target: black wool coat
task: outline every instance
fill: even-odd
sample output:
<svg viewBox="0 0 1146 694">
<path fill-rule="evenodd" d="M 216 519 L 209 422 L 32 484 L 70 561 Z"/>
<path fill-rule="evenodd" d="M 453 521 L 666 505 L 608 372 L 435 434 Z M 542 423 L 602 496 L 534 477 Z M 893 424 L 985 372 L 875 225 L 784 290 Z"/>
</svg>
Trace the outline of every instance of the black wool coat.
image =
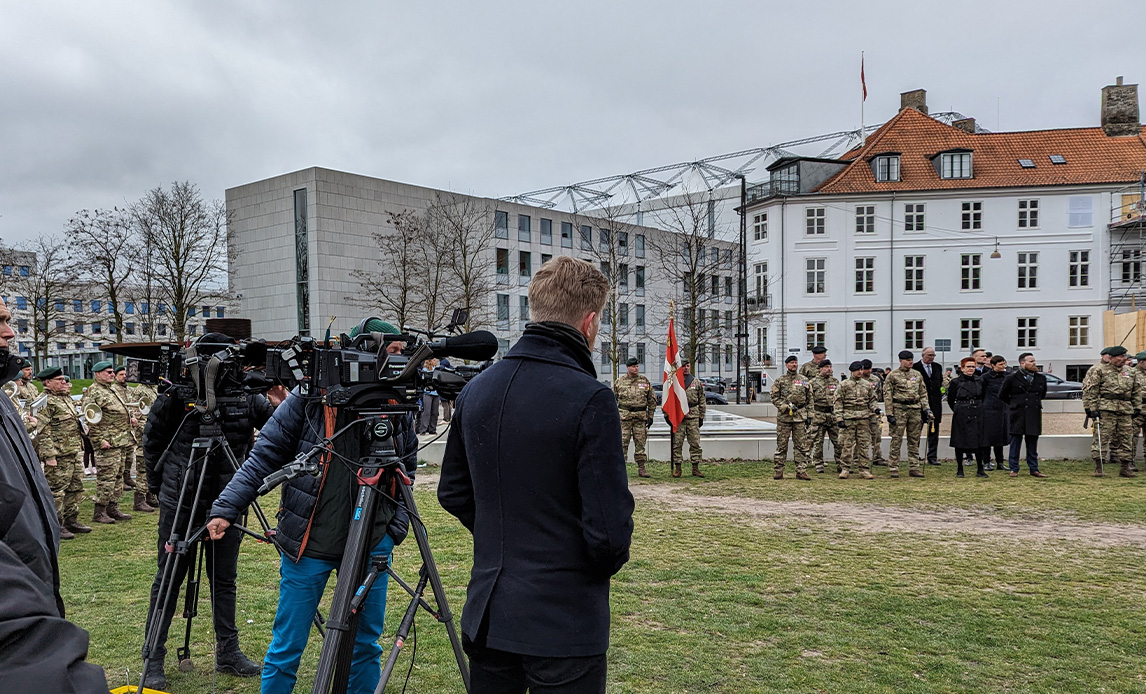
<svg viewBox="0 0 1146 694">
<path fill-rule="evenodd" d="M 983 416 L 984 384 L 979 378 L 960 375 L 949 383 L 947 389 L 947 401 L 953 412 L 950 443 L 954 449 L 978 449 L 987 445 L 983 435 Z"/>
<path fill-rule="evenodd" d="M 991 370 L 981 377 L 985 392 L 983 407 L 982 426 L 984 441 L 983 446 L 1003 446 L 1009 442 L 1009 435 L 1007 405 L 998 397 L 1007 374 Z"/>
<path fill-rule="evenodd" d="M 927 392 L 929 408 L 937 424 L 942 418 L 942 409 L 943 395 L 942 391 L 943 373 L 943 366 L 937 360 L 931 364 L 932 376 L 928 377 L 924 365 L 921 361 L 917 361 L 912 368 L 922 374 Z"/>
<path fill-rule="evenodd" d="M 1046 397 L 1047 383 L 1045 376 L 1035 371 L 1029 383 L 1020 368 L 1006 377 L 999 395 L 1000 399 L 1008 405 L 1009 429 L 1011 436 L 1041 436 L 1041 418 L 1042 408 L 1041 401 Z"/>
<path fill-rule="evenodd" d="M 552 336 L 526 333 L 506 356 L 469 382 L 457 399 L 442 464 L 438 490 L 439 503 L 473 533 L 474 558 L 462 620 L 463 635 L 480 645 L 479 630 L 485 631 L 485 646 L 512 653 L 544 657 L 589 656 L 605 653 L 609 642 L 610 610 L 610 579 L 629 559 L 634 501 L 629 491 L 616 400 L 610 388 L 596 379 L 590 354 Z"/>
</svg>

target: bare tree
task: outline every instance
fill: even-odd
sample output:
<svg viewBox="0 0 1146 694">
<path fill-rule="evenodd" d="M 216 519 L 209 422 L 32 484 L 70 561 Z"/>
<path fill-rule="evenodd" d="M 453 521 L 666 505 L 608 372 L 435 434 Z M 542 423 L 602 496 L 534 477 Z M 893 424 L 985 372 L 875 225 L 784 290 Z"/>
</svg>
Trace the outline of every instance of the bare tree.
<svg viewBox="0 0 1146 694">
<path fill-rule="evenodd" d="M 81 278 L 98 288 L 100 293 L 107 297 L 112 316 L 113 335 L 123 336 L 124 321 L 121 300 L 125 298 L 137 267 L 137 251 L 140 241 L 132 232 L 130 216 L 126 211 L 114 208 L 110 210 L 79 211 L 65 226 L 65 236 L 76 257 L 77 265 L 82 268 Z"/>
<path fill-rule="evenodd" d="M 468 312 L 468 320 L 464 327 L 467 331 L 488 325 L 490 321 L 489 299 L 494 287 L 490 271 L 489 253 L 495 244 L 495 224 L 491 204 L 481 199 L 441 192 L 437 192 L 426 213 L 427 232 L 433 237 L 444 258 L 447 270 L 446 282 L 452 283 L 452 290 L 456 292 L 456 303 Z"/>
<path fill-rule="evenodd" d="M 60 238 L 41 235 L 24 248 L 17 251 L 4 253 L 3 264 L 17 270 L 4 277 L 5 291 L 26 299 L 31 318 L 29 328 L 32 338 L 35 363 L 41 367 L 46 363 L 50 343 L 71 332 L 67 323 L 67 301 L 75 290 L 77 282 L 77 273 L 66 244 Z"/>
<path fill-rule="evenodd" d="M 454 263 L 452 256 L 454 241 L 450 235 L 441 235 L 430 232 L 431 213 L 427 212 L 422 242 L 418 250 L 418 265 L 422 275 L 422 281 L 417 287 L 418 308 L 426 328 L 432 330 L 444 327 L 453 309 L 458 307 L 462 293 L 456 283 L 453 271 Z"/>
<path fill-rule="evenodd" d="M 380 255 L 378 266 L 368 271 L 356 270 L 351 273 L 359 282 L 362 291 L 361 295 L 347 298 L 349 302 L 368 307 L 385 309 L 387 316 L 396 319 L 400 326 L 410 324 L 416 319 L 423 275 L 420 265 L 422 260 L 425 241 L 425 223 L 412 211 L 406 210 L 399 213 L 388 212 L 386 217 L 393 230 L 376 232 L 374 236 Z"/>
<path fill-rule="evenodd" d="M 224 205 L 220 200 L 206 201 L 193 183 L 176 181 L 168 190 L 158 187 L 150 191 L 131 207 L 131 217 L 143 248 L 149 249 L 156 296 L 171 306 L 174 336 L 181 342 L 185 339 L 187 320 L 191 309 L 203 302 L 219 298 L 224 294 L 220 284 L 227 270 L 227 238 L 228 216 Z"/>
</svg>

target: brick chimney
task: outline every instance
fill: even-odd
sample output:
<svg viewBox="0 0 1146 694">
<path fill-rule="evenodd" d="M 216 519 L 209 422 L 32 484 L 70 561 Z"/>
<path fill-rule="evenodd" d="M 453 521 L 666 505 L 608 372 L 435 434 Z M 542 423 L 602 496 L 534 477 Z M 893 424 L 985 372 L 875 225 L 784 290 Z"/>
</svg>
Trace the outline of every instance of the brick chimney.
<svg viewBox="0 0 1146 694">
<path fill-rule="evenodd" d="M 1101 107 L 1101 125 L 1106 135 L 1111 137 L 1139 135 L 1141 128 L 1137 84 L 1129 85 L 1123 85 L 1123 76 L 1118 76 L 1115 84 L 1106 86 L 1102 90 Z"/>
<path fill-rule="evenodd" d="M 926 102 L 926 92 L 923 88 L 901 93 L 901 111 L 905 108 L 913 108 L 925 114 L 928 114 L 928 108 Z"/>
<path fill-rule="evenodd" d="M 954 121 L 951 124 L 951 125 L 970 134 L 974 134 L 976 130 L 976 120 L 973 118 L 966 118 Z"/>
</svg>

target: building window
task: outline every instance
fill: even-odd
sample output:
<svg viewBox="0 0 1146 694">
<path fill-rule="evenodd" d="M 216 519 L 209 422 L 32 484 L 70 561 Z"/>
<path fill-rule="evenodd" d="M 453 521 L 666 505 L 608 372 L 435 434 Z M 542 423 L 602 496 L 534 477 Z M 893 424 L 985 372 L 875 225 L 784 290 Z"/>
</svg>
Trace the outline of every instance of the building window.
<svg viewBox="0 0 1146 694">
<path fill-rule="evenodd" d="M 767 224 L 768 214 L 765 212 L 756 214 L 753 217 L 753 237 L 755 241 L 767 240 L 767 232 L 768 234 Z"/>
<path fill-rule="evenodd" d="M 73 327 L 75 333 L 80 334 L 84 334 L 84 324 L 79 322 L 75 322 Z"/>
<path fill-rule="evenodd" d="M 91 328 L 91 332 L 94 334 L 98 334 L 102 332 L 102 324 L 98 322 L 93 322 Z"/>
<path fill-rule="evenodd" d="M 634 278 L 635 288 L 639 295 L 643 295 L 645 287 L 646 277 L 646 270 L 644 266 L 636 266 L 634 269 Z"/>
<path fill-rule="evenodd" d="M 646 347 L 645 343 L 636 343 L 636 351 L 635 355 L 638 361 L 638 364 L 640 367 L 644 367 L 646 363 Z"/>
<path fill-rule="evenodd" d="M 193 306 L 188 306 L 188 317 L 192 317 L 196 316 L 196 308 Z M 109 302 L 109 313 L 112 313 L 111 306 Z"/>
<path fill-rule="evenodd" d="M 826 258 L 808 258 L 806 261 L 806 294 L 822 294 L 826 293 Z"/>
<path fill-rule="evenodd" d="M 519 251 L 519 277 L 526 279 L 530 278 L 532 274 L 532 264 L 531 260 L 532 256 L 531 252 L 525 251 Z"/>
<path fill-rule="evenodd" d="M 913 203 L 904 205 L 904 228 L 905 232 L 921 232 L 925 230 L 925 203 Z"/>
<path fill-rule="evenodd" d="M 716 275 L 711 275 L 711 293 L 714 298 L 719 298 L 720 294 L 721 278 Z"/>
<path fill-rule="evenodd" d="M 1093 226 L 1093 201 L 1091 197 L 1087 196 L 1081 196 L 1077 197 L 1070 197 L 1068 201 L 1068 227 L 1073 228 L 1084 228 Z"/>
<path fill-rule="evenodd" d="M 767 355 L 767 345 L 768 329 L 765 327 L 757 327 L 757 358 L 758 362 L 763 363 Z"/>
<path fill-rule="evenodd" d="M 498 210 L 500 211 L 495 211 L 495 238 L 508 239 L 508 212 Z"/>
<path fill-rule="evenodd" d="M 867 294 L 874 293 L 874 271 L 875 257 L 862 257 L 855 259 L 855 292 L 858 294 Z"/>
<path fill-rule="evenodd" d="M 61 332 L 66 330 L 66 322 L 62 320 L 55 321 L 55 326 L 56 330 Z"/>
<path fill-rule="evenodd" d="M 1017 287 L 1020 289 L 1033 289 L 1037 288 L 1038 252 L 1021 252 L 1017 254 Z"/>
<path fill-rule="evenodd" d="M 20 276 L 25 277 L 30 277 L 30 266 L 20 266 Z"/>
<path fill-rule="evenodd" d="M 909 350 L 914 349 L 923 349 L 924 345 L 924 320 L 906 320 L 904 323 L 904 347 Z"/>
<path fill-rule="evenodd" d="M 1036 199 L 1032 200 L 1018 200 L 1018 228 L 1039 228 L 1039 200 Z"/>
<path fill-rule="evenodd" d="M 509 250 L 502 248 L 498 248 L 496 251 L 496 272 L 500 280 L 503 278 L 508 279 L 508 264 Z"/>
<path fill-rule="evenodd" d="M 855 321 L 855 351 L 874 351 L 875 334 L 874 321 Z"/>
<path fill-rule="evenodd" d="M 91 308 L 91 313 L 100 313 L 102 309 L 101 308 L 101 301 L 97 300 L 93 300 L 90 302 Z"/>
<path fill-rule="evenodd" d="M 810 207 L 806 209 L 806 235 L 824 235 L 826 232 L 826 209 L 823 207 Z"/>
<path fill-rule="evenodd" d="M 530 215 L 518 214 L 518 241 L 527 243 L 531 242 L 531 219 Z"/>
<path fill-rule="evenodd" d="M 643 334 L 645 326 L 645 305 L 641 304 L 637 304 L 634 308 L 634 327 L 638 334 Z"/>
<path fill-rule="evenodd" d="M 132 322 L 128 322 L 124 324 L 125 332 L 128 335 L 135 335 L 135 324 Z"/>
<path fill-rule="evenodd" d="M 561 247 L 568 248 L 572 248 L 572 235 L 573 225 L 569 222 L 561 222 L 560 232 L 561 234 Z"/>
<path fill-rule="evenodd" d="M 629 264 L 619 264 L 618 271 L 617 283 L 620 290 L 627 292 L 629 287 Z"/>
<path fill-rule="evenodd" d="M 970 152 L 955 152 L 953 153 L 945 153 L 940 155 L 940 176 L 944 179 L 959 179 L 972 178 L 972 156 Z"/>
<path fill-rule="evenodd" d="M 293 191 L 294 221 L 294 239 L 296 318 L 298 332 L 301 337 L 309 335 L 310 316 L 309 241 L 307 190 L 304 188 Z"/>
<path fill-rule="evenodd" d="M 544 245 L 552 245 L 552 220 L 543 218 L 540 218 L 540 243 Z"/>
<path fill-rule="evenodd" d="M 729 330 L 731 330 L 733 326 L 733 312 L 730 310 L 726 310 L 724 313 L 724 327 Z"/>
<path fill-rule="evenodd" d="M 610 283 L 614 280 L 613 279 L 611 264 L 604 261 L 600 263 L 600 271 L 606 278 Z"/>
<path fill-rule="evenodd" d="M 961 222 L 961 228 L 964 230 L 978 230 L 982 228 L 982 202 L 963 202 L 961 207 L 962 211 Z"/>
<path fill-rule="evenodd" d="M 875 206 L 871 205 L 856 206 L 856 234 L 875 234 Z"/>
<path fill-rule="evenodd" d="M 733 281 L 731 276 L 725 276 L 725 288 L 726 304 L 728 300 L 727 298 L 731 298 L 733 295 Z"/>
<path fill-rule="evenodd" d="M 1139 282 L 1141 278 L 1141 249 L 1124 249 L 1121 253 L 1121 284 L 1134 284 Z"/>
<path fill-rule="evenodd" d="M 974 291 L 981 290 L 981 254 L 961 254 L 961 289 L 965 291 Z"/>
<path fill-rule="evenodd" d="M 627 328 L 629 324 L 629 305 L 626 303 L 619 303 L 617 312 L 618 314 L 618 327 Z"/>
<path fill-rule="evenodd" d="M 157 331 L 158 335 L 163 336 L 167 335 L 168 328 L 167 324 L 160 323 L 157 327 Z"/>
<path fill-rule="evenodd" d="M 960 344 L 961 350 L 968 353 L 972 350 L 980 346 L 981 319 L 960 319 Z"/>
<path fill-rule="evenodd" d="M 904 288 L 905 292 L 921 292 L 925 291 L 924 277 L 925 263 L 925 256 L 919 255 L 909 255 L 904 257 L 905 279 L 905 284 Z"/>
<path fill-rule="evenodd" d="M 216 308 L 216 318 L 225 318 L 225 307 L 220 306 Z"/>
<path fill-rule="evenodd" d="M 127 301 L 129 302 L 125 302 L 125 314 L 129 315 L 133 315 L 135 312 L 135 307 L 134 302 Z"/>
<path fill-rule="evenodd" d="M 635 255 L 638 258 L 644 258 L 645 256 L 646 237 L 642 234 L 635 235 L 634 243 Z"/>
<path fill-rule="evenodd" d="M 617 254 L 623 256 L 627 256 L 629 251 L 628 244 L 629 236 L 628 232 L 622 231 L 617 231 Z"/>
<path fill-rule="evenodd" d="M 62 300 L 55 300 L 53 303 L 55 311 L 60 312 L 65 311 L 65 302 Z"/>
<path fill-rule="evenodd" d="M 601 353 L 600 364 L 607 367 L 610 363 L 611 343 L 603 341 L 601 343 Z"/>
<path fill-rule="evenodd" d="M 17 298 L 16 302 L 18 310 L 27 310 L 28 304 L 27 298 L 22 296 Z"/>
<path fill-rule="evenodd" d="M 815 322 L 806 322 L 806 351 L 809 351 L 815 347 L 826 343 L 826 322 L 820 321 Z"/>
<path fill-rule="evenodd" d="M 83 311 L 83 304 L 82 300 L 73 300 L 73 311 L 78 313 Z"/>
<path fill-rule="evenodd" d="M 505 294 L 496 294 L 497 312 L 497 320 L 502 321 L 508 321 L 510 317 L 509 299 L 509 295 Z"/>
<path fill-rule="evenodd" d="M 592 244 L 592 227 L 589 225 L 580 225 L 581 249 L 590 251 L 593 249 Z"/>
<path fill-rule="evenodd" d="M 527 295 L 521 295 L 519 298 L 519 320 L 523 323 L 530 321 L 529 299 Z"/>
<path fill-rule="evenodd" d="M 875 166 L 876 180 L 879 182 L 891 182 L 900 180 L 900 157 L 897 155 L 878 156 L 875 161 Z"/>
<path fill-rule="evenodd" d="M 609 229 L 599 228 L 599 252 L 607 253 L 611 250 L 612 244 L 612 231 Z"/>
<path fill-rule="evenodd" d="M 21 334 L 26 334 L 28 331 L 28 320 L 22 318 L 17 320 L 17 331 Z"/>
<path fill-rule="evenodd" d="M 1069 251 L 1069 287 L 1089 287 L 1089 250 Z"/>
<path fill-rule="evenodd" d="M 1089 347 L 1089 316 L 1069 316 L 1069 341 L 1068 343 L 1070 347 Z"/>
<path fill-rule="evenodd" d="M 1037 318 L 1029 317 L 1021 317 L 1017 319 L 1017 348 L 1033 348 L 1037 347 Z"/>
</svg>

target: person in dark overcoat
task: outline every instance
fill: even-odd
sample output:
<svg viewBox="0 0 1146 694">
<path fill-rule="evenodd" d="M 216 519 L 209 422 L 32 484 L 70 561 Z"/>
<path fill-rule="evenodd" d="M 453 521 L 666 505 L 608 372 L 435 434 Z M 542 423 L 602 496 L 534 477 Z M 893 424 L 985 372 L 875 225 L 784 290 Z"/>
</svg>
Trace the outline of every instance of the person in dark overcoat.
<svg viewBox="0 0 1146 694">
<path fill-rule="evenodd" d="M 1009 477 L 1017 477 L 1019 468 L 1018 456 L 1022 445 L 1026 444 L 1026 461 L 1031 475 L 1040 479 L 1047 476 L 1039 470 L 1037 448 L 1038 438 L 1041 434 L 1042 400 L 1046 397 L 1047 387 L 1046 377 L 1038 372 L 1034 356 L 1030 353 L 1023 353 L 1019 358 L 1019 368 L 1005 379 L 999 397 L 1008 407 L 1008 415 L 1010 439 L 1009 446 Z"/>
<path fill-rule="evenodd" d="M 462 619 L 463 646 L 469 656 L 472 692 L 548 691 L 605 692 L 610 620 L 610 579 L 629 559 L 634 501 L 629 489 L 617 402 L 609 386 L 597 380 L 592 349 L 610 284 L 593 264 L 560 255 L 542 266 L 530 282 L 529 299 L 534 320 L 506 356 L 470 381 L 457 398 L 441 467 L 437 499 L 473 534 L 473 562 Z"/>
<path fill-rule="evenodd" d="M 957 468 L 956 477 L 964 477 L 964 460 L 970 461 L 974 456 L 977 466 L 977 477 L 987 477 L 984 467 L 984 442 L 982 418 L 983 414 L 984 386 L 982 382 L 976 375 L 976 365 L 973 358 L 965 357 L 960 364 L 962 373 L 947 385 L 947 402 L 952 411 L 952 422 L 950 442 L 955 451 Z"/>
<path fill-rule="evenodd" d="M 936 351 L 931 347 L 925 347 L 922 353 L 921 360 L 915 363 L 912 368 L 923 374 L 931 417 L 931 421 L 926 424 L 925 429 L 927 437 L 927 463 L 933 465 L 939 465 L 938 458 L 939 427 L 942 419 L 943 385 L 944 378 L 942 365 L 935 361 Z"/>
<path fill-rule="evenodd" d="M 1009 442 L 1009 434 L 1006 404 L 1001 401 L 998 396 L 1007 375 L 1006 370 L 1007 366 L 1005 358 L 1001 355 L 994 355 L 989 359 L 990 369 L 980 377 L 984 387 L 983 415 L 981 419 L 983 430 L 983 439 L 985 467 L 987 471 L 995 469 L 1004 470 L 1006 466 L 1003 455 L 1003 449 Z"/>
</svg>

